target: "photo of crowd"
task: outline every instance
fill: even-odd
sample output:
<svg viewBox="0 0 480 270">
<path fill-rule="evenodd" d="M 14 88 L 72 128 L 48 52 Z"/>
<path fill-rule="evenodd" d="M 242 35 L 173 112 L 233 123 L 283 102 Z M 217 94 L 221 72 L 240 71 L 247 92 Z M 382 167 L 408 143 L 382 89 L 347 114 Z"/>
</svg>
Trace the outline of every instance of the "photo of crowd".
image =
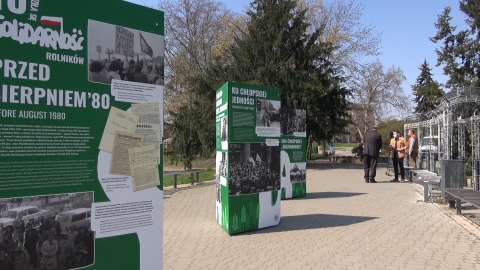
<svg viewBox="0 0 480 270">
<path fill-rule="evenodd" d="M 88 41 L 88 55 L 89 59 L 88 72 L 88 81 L 106 84 L 111 84 L 112 80 L 120 80 L 134 82 L 160 85 L 164 85 L 164 66 L 163 37 L 158 35 L 92 20 L 89 20 Z"/>
<path fill-rule="evenodd" d="M 93 192 L 87 192 L 29 197 L 4 199 L 0 199 L 1 216 L 0 221 L 0 269 L 30 269 L 34 270 L 41 269 L 56 269 L 60 270 L 73 269 L 90 265 L 94 263 L 94 233 L 90 227 L 91 205 L 93 201 Z"/>
<path fill-rule="evenodd" d="M 306 163 L 296 163 L 290 171 L 290 182 L 292 183 L 296 183 L 305 182 L 306 180 Z"/>
<path fill-rule="evenodd" d="M 279 190 L 281 185 L 280 180 L 280 146 L 268 146 L 263 143 L 249 143 L 237 144 L 231 143 L 229 149 L 229 157 L 230 163 L 229 178 L 229 195 L 237 195 L 250 194 L 274 190 Z"/>
<path fill-rule="evenodd" d="M 281 102 L 279 101 L 270 100 L 262 99 L 258 99 L 256 106 L 256 126 L 267 127 L 280 127 L 280 108 Z"/>
<path fill-rule="evenodd" d="M 306 117 L 306 110 L 291 109 L 287 109 L 281 108 L 281 131 L 282 135 L 293 135 L 296 133 L 305 133 L 307 128 Z"/>
<path fill-rule="evenodd" d="M 126 60 L 114 59 L 110 60 L 106 59 L 102 60 L 91 60 L 89 67 L 89 81 L 107 84 L 111 84 L 112 80 L 120 80 L 143 83 L 162 85 L 164 84 L 163 64 L 159 65 L 158 64 L 149 62 L 144 59 L 135 61 L 134 59 Z"/>
</svg>

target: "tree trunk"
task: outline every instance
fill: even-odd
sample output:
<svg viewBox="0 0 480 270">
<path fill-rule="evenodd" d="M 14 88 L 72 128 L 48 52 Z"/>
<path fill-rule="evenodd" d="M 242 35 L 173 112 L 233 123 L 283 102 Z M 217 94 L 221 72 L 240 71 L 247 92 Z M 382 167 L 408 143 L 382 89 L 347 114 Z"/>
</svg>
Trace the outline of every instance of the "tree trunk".
<svg viewBox="0 0 480 270">
<path fill-rule="evenodd" d="M 362 141 L 364 141 L 364 135 L 360 129 L 356 124 L 355 127 L 357 130 Z"/>
<path fill-rule="evenodd" d="M 326 141 L 323 141 L 323 151 L 325 157 L 326 149 Z"/>
<path fill-rule="evenodd" d="M 308 136 L 307 143 L 307 160 L 312 160 L 312 151 L 313 141 L 311 136 Z"/>
</svg>

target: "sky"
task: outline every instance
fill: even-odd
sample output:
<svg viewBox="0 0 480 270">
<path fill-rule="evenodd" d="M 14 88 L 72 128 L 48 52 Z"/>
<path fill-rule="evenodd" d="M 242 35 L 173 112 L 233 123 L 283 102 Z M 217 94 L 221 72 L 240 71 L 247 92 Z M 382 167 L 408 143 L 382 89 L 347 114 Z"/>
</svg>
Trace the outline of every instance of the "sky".
<svg viewBox="0 0 480 270">
<path fill-rule="evenodd" d="M 411 87 L 415 82 L 420 73 L 419 68 L 425 59 L 432 70 L 433 79 L 442 84 L 446 82 L 448 78 L 442 73 L 442 67 L 436 67 L 437 59 L 435 48 L 440 48 L 441 44 L 435 44 L 428 39 L 434 36 L 437 31 L 434 25 L 437 20 L 438 15 L 442 13 L 445 7 L 450 6 L 452 10 L 450 14 L 452 18 L 452 25 L 457 25 L 457 31 L 466 29 L 465 16 L 459 9 L 458 0 L 357 0 L 355 2 L 364 6 L 363 13 L 359 23 L 371 26 L 375 31 L 380 33 L 382 41 L 380 47 L 381 55 L 377 57 L 383 65 L 385 70 L 393 66 L 398 67 L 402 70 L 406 78 L 402 86 L 406 95 L 412 96 Z M 226 7 L 235 12 L 243 14 L 251 0 L 222 0 Z M 158 0 L 126 0 L 134 3 L 151 7 L 157 7 Z M 326 4 L 336 0 L 325 0 Z"/>
</svg>

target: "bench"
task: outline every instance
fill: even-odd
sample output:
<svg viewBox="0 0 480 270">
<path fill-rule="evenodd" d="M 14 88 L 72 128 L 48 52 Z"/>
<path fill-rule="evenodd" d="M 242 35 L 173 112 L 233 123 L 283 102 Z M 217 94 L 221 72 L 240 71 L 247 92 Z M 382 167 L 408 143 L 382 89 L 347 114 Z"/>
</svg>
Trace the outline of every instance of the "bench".
<svg viewBox="0 0 480 270">
<path fill-rule="evenodd" d="M 404 171 L 406 180 L 412 181 L 413 175 L 412 176 L 413 171 L 421 171 L 430 172 L 428 171 L 417 168 L 413 168 L 409 166 L 405 166 L 404 164 Z M 391 158 L 388 158 L 387 163 L 388 165 L 386 175 L 390 176 L 391 174 L 394 170 L 393 166 L 393 162 Z"/>
<path fill-rule="evenodd" d="M 333 155 L 329 156 L 329 161 L 332 162 L 349 163 L 361 163 L 361 156 L 346 156 Z"/>
<path fill-rule="evenodd" d="M 480 191 L 471 189 L 453 188 L 446 188 L 442 190 L 444 191 L 455 198 L 455 202 L 456 214 L 461 214 L 461 205 L 462 201 L 465 202 L 469 203 L 476 207 L 476 208 L 480 208 Z"/>
<path fill-rule="evenodd" d="M 328 158 L 330 162 L 336 162 L 337 157 L 334 152 L 332 154 L 329 150 L 326 154 L 325 152 L 325 156 Z"/>
<path fill-rule="evenodd" d="M 441 177 L 437 175 L 438 174 L 426 170 L 422 170 L 418 169 L 408 168 L 408 170 L 406 169 L 407 180 L 412 181 L 412 182 L 422 184 L 424 188 L 424 202 L 428 202 L 431 194 L 432 188 L 433 184 L 434 185 L 440 186 L 440 179 Z"/>
<path fill-rule="evenodd" d="M 192 169 L 194 170 L 176 171 L 166 171 L 165 170 L 164 175 L 173 175 L 174 179 L 174 187 L 176 190 L 177 186 L 177 176 L 179 175 L 186 174 L 190 174 L 191 176 L 191 185 L 194 185 L 195 181 L 195 179 L 198 184 L 199 182 L 199 173 L 205 171 L 204 169 Z"/>
</svg>

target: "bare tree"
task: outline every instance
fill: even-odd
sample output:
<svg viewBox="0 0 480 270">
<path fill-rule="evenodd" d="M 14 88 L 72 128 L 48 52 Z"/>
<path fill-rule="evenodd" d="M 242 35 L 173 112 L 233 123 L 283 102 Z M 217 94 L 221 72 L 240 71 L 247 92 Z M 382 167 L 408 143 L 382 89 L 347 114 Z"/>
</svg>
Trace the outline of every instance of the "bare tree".
<svg viewBox="0 0 480 270">
<path fill-rule="evenodd" d="M 353 90 L 351 100 L 352 104 L 350 114 L 353 124 L 362 138 L 365 131 L 365 127 L 371 122 L 378 120 L 378 116 L 383 108 L 383 103 L 375 99 L 380 98 L 373 93 L 381 90 L 377 87 L 388 87 L 393 84 L 396 87 L 402 84 L 390 83 L 383 83 L 376 86 L 371 82 L 368 82 L 367 72 L 392 80 L 393 74 L 400 73 L 396 78 L 403 78 L 401 71 L 392 69 L 387 72 L 383 72 L 383 66 L 378 62 L 366 65 L 361 61 L 368 57 L 380 55 L 379 47 L 381 43 L 381 33 L 376 32 L 374 27 L 370 25 L 366 25 L 361 22 L 361 18 L 363 14 L 364 6 L 354 0 L 346 0 L 330 1 L 327 3 L 323 0 L 301 0 L 298 6 L 308 6 L 308 15 L 309 21 L 313 28 L 318 28 L 323 29 L 322 35 L 319 36 L 319 42 L 332 42 L 334 49 L 333 53 L 329 60 L 339 69 L 341 73 L 346 79 L 345 84 Z"/>
<path fill-rule="evenodd" d="M 324 30 L 319 39 L 324 42 L 331 42 L 335 48 L 331 62 L 340 67 L 347 73 L 352 69 L 356 69 L 358 65 L 361 65 L 360 60 L 365 56 L 377 56 L 380 54 L 379 49 L 381 42 L 381 34 L 375 31 L 374 26 L 361 24 L 361 19 L 363 12 L 364 6 L 352 0 L 343 0 L 333 1 L 326 3 L 322 0 L 301 0 L 299 6 L 308 6 L 308 16 L 310 24 L 316 28 L 320 28 Z"/>
<path fill-rule="evenodd" d="M 353 124 L 357 129 L 362 139 L 364 133 L 370 125 L 396 118 L 400 118 L 404 115 L 411 111 L 410 99 L 403 93 L 402 82 L 406 79 L 401 68 L 393 66 L 386 71 L 380 62 L 377 60 L 362 66 L 360 66 L 351 72 L 351 77 L 346 81 L 352 91 L 352 102 L 354 106 L 352 113 Z"/>
<path fill-rule="evenodd" d="M 225 36 L 232 13 L 225 8 L 224 4 L 219 1 L 213 0 L 177 0 L 173 1 L 159 1 L 159 8 L 165 12 L 165 38 L 166 42 L 165 51 L 165 95 L 167 111 L 176 111 L 189 100 L 196 97 L 190 96 L 189 85 L 189 79 L 194 76 L 204 74 L 211 65 L 215 58 L 221 54 Z"/>
</svg>

